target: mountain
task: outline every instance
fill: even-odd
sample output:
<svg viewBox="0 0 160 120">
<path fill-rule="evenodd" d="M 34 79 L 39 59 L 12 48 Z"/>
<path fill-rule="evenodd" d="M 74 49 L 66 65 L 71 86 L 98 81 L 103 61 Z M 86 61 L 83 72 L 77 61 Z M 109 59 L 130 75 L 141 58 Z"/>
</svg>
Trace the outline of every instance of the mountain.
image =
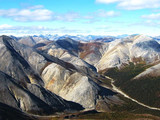
<svg viewBox="0 0 160 120">
<path fill-rule="evenodd" d="M 103 38 L 108 36 L 96 35 L 74 35 L 76 36 L 70 35 L 60 35 L 54 34 L 56 35 L 47 34 L 45 35 L 40 35 L 35 37 L 39 37 L 47 39 L 52 41 L 56 41 L 56 40 L 69 38 L 77 41 L 86 41 L 86 42 L 98 39 L 99 38 Z"/>
<path fill-rule="evenodd" d="M 121 35 L 115 36 L 120 39 L 130 36 L 127 34 L 122 34 L 124 35 Z"/>
<path fill-rule="evenodd" d="M 160 81 L 159 83 L 160 75 L 159 71 L 160 69 L 159 65 L 160 57 L 160 45 L 157 41 L 150 37 L 142 35 L 133 35 L 123 39 L 116 40 L 110 43 L 107 49 L 99 62 L 96 66 L 101 74 L 106 75 L 114 79 L 114 85 L 118 88 L 124 92 L 129 96 L 140 102 L 150 106 L 153 107 L 159 108 L 159 100 L 160 102 L 159 94 L 160 88 L 159 90 Z"/>
<path fill-rule="evenodd" d="M 101 58 L 108 45 L 108 43 L 96 42 L 84 42 L 76 41 L 70 38 L 65 38 L 67 39 L 60 39 L 56 41 L 52 42 L 49 44 L 43 47 L 41 47 L 41 51 L 42 50 L 46 53 L 52 56 L 58 57 L 59 58 L 65 61 L 75 65 L 84 66 L 91 68 L 95 67 L 93 65 L 97 64 L 97 63 Z"/>
<path fill-rule="evenodd" d="M 160 66 L 159 62 L 158 64 L 154 65 L 153 65 L 150 67 L 146 69 L 146 70 L 139 74 L 135 77 L 132 79 L 136 79 L 134 80 L 144 77 L 150 77 L 148 76 L 152 77 L 156 77 L 160 76 L 160 70 L 159 72 Z"/>
<path fill-rule="evenodd" d="M 97 68 L 99 71 L 104 70 L 108 68 L 116 67 L 120 67 L 126 64 L 129 64 L 129 62 L 137 63 L 142 62 L 151 63 L 159 59 L 160 55 L 160 47 L 159 43 L 154 40 L 150 37 L 142 35 L 133 35 L 135 36 L 130 36 L 126 38 L 122 39 L 118 39 L 110 43 L 107 50 L 104 54 L 99 62 L 98 61 Z"/>
<path fill-rule="evenodd" d="M 96 42 L 94 42 L 82 43 L 82 41 L 79 45 L 79 57 L 89 63 L 93 65 L 96 65 L 99 61 L 103 55 L 106 50 L 108 46 L 108 43 Z"/>
<path fill-rule="evenodd" d="M 159 55 L 160 49 L 159 51 L 160 46 L 159 43 L 150 37 L 142 35 L 133 35 L 122 39 L 118 39 L 108 43 L 100 42 L 81 42 L 73 41 L 75 40 L 69 38 L 63 39 L 58 40 L 42 48 L 46 53 L 59 58 L 65 61 L 67 61 L 73 64 L 78 65 L 82 65 L 86 62 L 96 67 L 99 71 L 115 67 L 122 67 L 130 63 L 130 62 L 137 63 L 145 62 L 146 64 L 153 63 L 159 59 Z M 80 62 L 75 62 L 78 61 Z"/>
<path fill-rule="evenodd" d="M 47 39 L 42 37 L 36 36 L 28 36 L 24 37 L 20 37 L 22 38 L 18 39 L 18 43 L 19 42 L 26 45 L 31 46 L 33 46 L 39 43 L 46 43 L 50 41 L 50 40 Z"/>
<path fill-rule="evenodd" d="M 81 44 L 77 41 L 73 40 L 69 38 L 66 39 L 61 39 L 51 43 L 41 48 L 42 51 L 47 54 L 58 58 L 66 62 L 68 62 L 76 66 L 77 66 L 77 70 L 80 66 L 82 66 L 87 69 L 89 68 L 90 69 L 91 67 L 92 71 L 96 71 L 95 67 L 89 64 L 83 60 L 78 57 L 79 51 L 78 53 L 79 48 L 79 44 Z"/>
<path fill-rule="evenodd" d="M 55 42 L 53 42 L 42 48 L 43 53 L 44 53 L 53 57 L 55 57 L 59 58 L 59 62 L 61 60 L 66 62 L 67 63 L 63 66 L 62 67 L 62 63 L 58 65 L 54 64 L 50 64 L 44 69 L 42 73 L 42 77 L 44 80 L 46 84 L 46 88 L 62 97 L 62 98 L 81 104 L 84 108 L 89 109 L 94 109 L 96 108 L 96 104 L 98 104 L 99 98 L 98 96 L 102 96 L 102 92 L 104 94 L 103 97 L 111 96 L 110 97 L 110 99 L 115 102 L 112 104 L 117 103 L 118 97 L 116 101 L 115 97 L 116 94 L 108 89 L 102 87 L 97 84 L 102 82 L 97 79 L 102 79 L 100 75 L 97 73 L 96 68 L 78 57 L 78 52 L 80 43 L 69 38 L 66 39 L 62 39 Z M 105 103 L 104 97 L 101 101 Z M 104 92 L 104 91 L 109 91 L 105 93 Z M 107 105 L 103 105 L 106 106 L 107 108 Z M 85 102 L 88 101 L 90 102 Z"/>
<path fill-rule="evenodd" d="M 116 93 L 115 93 L 108 89 L 104 88 L 100 86 L 96 83 L 89 77 L 83 75 L 78 72 L 74 71 L 67 70 L 60 66 L 55 64 L 50 64 L 50 65 L 46 67 L 44 71 L 42 72 L 42 76 L 45 81 L 47 89 L 55 93 L 65 99 L 71 101 L 81 104 L 84 108 L 89 109 L 95 109 L 97 105 L 99 102 L 100 101 L 102 102 L 105 109 L 105 110 L 109 110 L 108 105 L 104 102 L 108 102 L 104 99 L 110 97 L 110 104 L 112 104 L 116 103 L 118 99 L 116 101 Z M 100 96 L 102 97 L 103 95 L 103 98 L 100 98 Z M 103 110 L 101 107 L 100 110 L 102 109 Z"/>
<path fill-rule="evenodd" d="M 116 37 L 111 36 L 107 37 L 104 37 L 95 39 L 94 41 L 97 42 L 111 42 L 115 40 L 116 39 L 118 38 Z"/>
<path fill-rule="evenodd" d="M 0 58 L 0 83 L 0 96 L 1 94 L 0 102 L 6 105 L 8 105 L 23 112 L 42 115 L 56 114 L 58 112 L 68 112 L 77 111 L 85 109 L 95 109 L 101 111 L 107 111 L 111 109 L 109 105 L 122 104 L 122 100 L 120 100 L 116 93 L 109 89 L 110 88 L 105 88 L 100 85 L 101 81 L 100 80 L 104 78 L 96 72 L 96 68 L 79 58 L 75 56 L 77 53 L 78 45 L 79 43 L 75 41 L 69 39 L 65 41 L 59 41 L 48 44 L 46 48 L 48 48 L 46 51 L 42 50 L 40 51 L 20 43 L 12 38 L 5 36 L 0 36 L 0 51 L 1 49 Z M 67 54 L 71 56 L 70 61 L 66 58 L 61 59 L 45 52 L 49 49 L 48 46 L 53 46 L 59 47 L 63 50 L 64 49 L 68 49 Z M 77 65 L 77 60 L 83 64 L 78 63 Z M 72 56 L 74 60 L 71 63 Z M 66 44 L 68 45 L 66 48 Z"/>
<path fill-rule="evenodd" d="M 38 114 L 48 114 L 56 112 L 65 110 L 66 109 L 81 109 L 83 108 L 79 105 L 65 100 L 44 88 L 44 82 L 39 74 L 40 70 L 44 67 L 47 62 L 44 57 L 39 54 L 31 48 L 24 45 L 18 43 L 14 40 L 6 36 L 2 36 L 0 39 L 1 58 L 0 61 L 1 65 L 0 67 L 1 75 L 0 73 L 1 81 L 1 97 L 0 102 L 4 103 L 11 106 L 24 111 L 33 113 Z M 79 106 L 78 108 L 74 108 L 75 106 Z"/>
<path fill-rule="evenodd" d="M 62 51 L 60 57 L 58 58 L 63 59 L 63 56 L 65 56 L 67 54 L 69 56 L 69 58 L 73 58 L 70 56 L 72 55 L 77 57 L 77 56 L 86 62 L 92 65 L 99 71 L 99 73 L 105 74 L 104 75 L 107 75 L 112 77 L 115 78 L 115 84 L 131 96 L 133 96 L 133 98 L 135 98 L 141 101 L 139 102 L 146 103 L 147 105 L 150 105 L 155 107 L 159 107 L 159 99 L 157 98 L 158 91 L 159 90 L 157 85 L 159 84 L 158 79 L 159 79 L 159 72 L 160 47 L 159 43 L 155 39 L 152 38 L 153 37 L 145 36 L 145 35 L 132 35 L 125 38 L 117 39 L 111 42 L 105 43 L 104 42 L 76 42 L 76 45 L 73 44 L 73 40 L 70 39 L 70 45 L 69 44 L 68 45 L 66 43 L 67 40 L 69 42 L 69 40 L 68 39 L 63 39 L 61 40 L 61 43 L 65 43 L 64 45 L 61 45 L 59 47 L 53 47 L 54 48 L 54 50 L 52 49 L 52 52 L 51 53 L 55 53 L 51 55 L 56 56 L 57 54 L 55 54 L 57 51 L 57 48 L 59 49 L 63 49 L 63 52 Z M 149 91 L 149 88 L 156 86 L 155 90 Z M 149 81 L 149 79 L 156 79 L 156 84 L 154 82 Z M 147 93 L 150 93 L 149 95 L 152 95 L 152 97 L 149 98 L 145 96 L 148 96 Z M 139 94 L 136 94 L 134 92 L 135 91 L 135 88 L 137 92 L 139 91 Z M 145 83 L 145 87 L 139 87 Z M 154 100 L 157 102 L 155 104 L 152 104 L 153 101 Z M 143 93 L 144 90 L 144 88 L 147 90 L 147 92 Z M 77 64 L 77 62 L 74 63 L 73 61 L 70 63 L 75 64 L 76 63 Z M 66 59 L 66 61 L 70 61 L 70 59 Z M 51 51 L 49 49 L 44 49 L 45 50 Z M 76 46 L 75 48 L 72 47 L 71 46 Z M 67 45 L 67 47 L 64 47 L 65 46 L 65 44 Z M 132 80 L 136 78 L 136 80 Z M 143 79 L 139 81 L 139 79 Z M 148 82 L 146 83 L 145 80 Z M 73 54 L 73 51 L 74 51 L 74 54 Z M 156 95 L 153 94 L 156 93 Z M 57 41 L 55 43 L 57 43 Z M 49 48 L 51 48 L 51 46 Z M 130 72 L 130 74 L 128 72 Z M 132 85 L 134 85 L 134 87 Z M 143 100 L 142 98 L 144 98 Z M 146 99 L 148 100 L 146 101 Z M 91 73 L 88 73 L 91 74 Z"/>
<path fill-rule="evenodd" d="M 82 41 L 87 42 L 91 41 L 100 42 L 109 42 L 113 41 L 118 37 L 110 36 L 102 36 L 98 35 L 100 36 L 96 35 L 98 36 L 92 35 L 85 35 L 87 36 L 81 35 L 77 35 L 73 36 L 69 35 L 60 35 L 54 34 L 56 35 L 47 34 L 45 35 L 38 35 L 26 36 L 18 37 L 11 35 L 10 37 L 23 44 L 33 47 L 35 45 L 40 44 L 44 43 L 42 44 L 47 44 L 51 42 L 51 41 L 55 41 L 65 39 L 72 39 L 76 41 Z"/>
<path fill-rule="evenodd" d="M 95 117 L 99 119 L 103 117 L 111 118 L 115 115 L 121 116 L 125 113 L 128 119 L 133 118 L 131 116 L 141 113 L 145 116 L 146 114 L 159 115 L 159 107 L 160 101 L 159 97 L 160 61 L 160 45 L 157 40 L 151 37 L 142 35 L 133 35 L 117 39 L 112 37 L 108 37 L 96 39 L 96 40 L 87 42 L 75 40 L 69 37 L 63 37 L 55 41 L 46 40 L 41 36 L 34 36 L 26 37 L 26 39 L 14 37 L 2 36 L 0 38 L 0 84 L 0 118 L 7 119 L 12 119 L 8 115 L 13 116 L 13 120 L 17 118 L 22 119 L 26 116 L 26 119 L 38 119 L 36 115 L 52 115 L 64 118 L 76 117 L 78 115 L 82 116 L 86 114 L 91 116 L 100 115 L 100 116 Z M 13 113 L 7 112 L 13 109 Z M 27 45 L 26 42 L 34 44 Z"/>
<path fill-rule="evenodd" d="M 156 37 L 151 37 L 159 43 L 160 43 L 160 36 L 154 36 Z"/>
</svg>

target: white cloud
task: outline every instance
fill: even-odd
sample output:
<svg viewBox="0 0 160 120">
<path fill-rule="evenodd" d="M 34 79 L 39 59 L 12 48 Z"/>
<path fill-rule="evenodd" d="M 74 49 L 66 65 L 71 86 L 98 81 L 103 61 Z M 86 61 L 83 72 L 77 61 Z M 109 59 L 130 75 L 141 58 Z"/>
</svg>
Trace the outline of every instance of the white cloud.
<svg viewBox="0 0 160 120">
<path fill-rule="evenodd" d="M 143 27 L 147 27 L 143 29 L 145 30 L 150 30 L 152 28 L 159 29 L 160 27 L 160 22 L 158 21 L 153 20 L 149 19 L 151 20 L 147 19 L 149 20 L 144 20 L 140 22 L 136 22 L 131 24 L 128 24 L 128 26 L 135 26 L 140 27 L 141 25 L 142 29 Z M 154 32 L 156 31 L 151 31 Z M 147 28 L 148 29 L 146 29 L 146 28 Z"/>
<path fill-rule="evenodd" d="M 150 26 L 155 28 L 159 28 L 160 22 L 157 21 L 147 20 L 142 23 L 140 24 L 147 26 L 147 27 Z"/>
<path fill-rule="evenodd" d="M 87 20 L 89 21 L 85 23 L 91 23 L 96 22 L 100 20 L 100 18 L 105 18 L 118 16 L 119 14 L 118 12 L 114 11 L 97 10 L 96 12 L 89 13 L 86 15 L 81 15 L 77 12 L 71 11 L 64 13 L 56 13 L 48 9 L 44 8 L 44 6 L 40 5 L 35 5 L 37 6 L 33 6 L 25 7 L 25 9 L 18 9 L 14 8 L 10 9 L 0 9 L 0 17 L 8 18 L 13 20 L 16 21 L 25 22 L 42 21 L 58 21 L 73 22 L 77 20 Z"/>
<path fill-rule="evenodd" d="M 107 4 L 117 2 L 122 1 L 120 0 L 96 0 L 97 3 L 106 3 Z"/>
<path fill-rule="evenodd" d="M 9 18 L 15 21 L 25 22 L 40 21 L 52 21 L 50 20 L 54 21 L 56 20 L 59 21 L 64 21 L 71 22 L 79 18 L 80 18 L 80 17 L 79 13 L 73 12 L 68 12 L 63 14 L 55 13 L 53 11 L 46 9 L 41 5 L 37 5 L 35 6 L 31 6 L 24 9 L 13 9 L 15 8 L 6 10 L 4 9 L 0 9 L 0 16 L 7 18 Z"/>
<path fill-rule="evenodd" d="M 15 36 L 19 35 L 17 36 L 28 35 L 32 35 L 47 34 L 81 34 L 83 33 L 84 34 L 89 32 L 86 30 L 80 30 L 77 28 L 69 28 L 61 27 L 55 28 L 51 28 L 43 26 L 12 26 L 7 24 L 3 24 L 1 25 L 0 26 L 0 35 L 17 35 Z"/>
<path fill-rule="evenodd" d="M 151 19 L 160 20 L 160 13 L 152 13 L 154 14 L 147 15 L 143 15 L 142 18 Z"/>
<path fill-rule="evenodd" d="M 12 27 L 12 26 L 7 24 L 4 24 L 0 25 L 0 30 L 2 29 L 5 30 L 3 29 L 8 29 Z"/>
<path fill-rule="evenodd" d="M 42 21 L 51 20 L 53 15 L 53 12 L 47 9 L 41 8 L 39 7 L 41 6 L 37 7 L 36 7 L 28 9 L 14 9 L 2 10 L 1 8 L 0 12 L 0 16 L 13 19 L 13 20 L 18 21 Z"/>
<path fill-rule="evenodd" d="M 105 26 L 107 25 L 96 27 L 98 28 L 92 29 L 93 28 L 87 29 L 80 29 L 76 27 L 70 28 L 66 27 L 52 28 L 41 26 L 15 26 L 4 24 L 0 25 L 0 35 L 14 35 L 18 36 L 29 35 L 49 34 L 53 34 L 51 35 L 57 34 L 62 35 L 66 34 L 73 35 L 92 35 L 113 35 L 128 34 L 132 34 L 136 33 L 150 35 L 159 35 L 159 28 L 157 27 L 150 27 L 150 29 L 146 29 L 145 28 L 141 26 L 144 22 L 136 25 L 130 25 L 129 28 L 132 27 L 132 29 L 129 29 L 125 27 L 121 27 L 115 26 L 117 27 L 109 26 Z M 151 21 L 146 21 L 147 24 L 151 24 Z M 160 26 L 160 22 L 156 24 L 159 24 Z M 148 28 L 148 26 L 146 27 Z"/>
<path fill-rule="evenodd" d="M 148 15 L 144 15 L 140 16 L 144 19 L 144 22 L 141 24 L 147 25 L 145 26 L 158 27 L 159 29 L 160 25 L 160 13 L 153 13 Z"/>
<path fill-rule="evenodd" d="M 89 13 L 88 15 L 84 16 L 83 15 L 83 19 L 88 20 L 84 23 L 92 23 L 99 22 L 99 21 L 113 17 L 119 16 L 121 14 L 119 12 L 115 11 L 108 11 L 101 9 L 100 9 L 95 12 Z"/>
<path fill-rule="evenodd" d="M 114 17 L 119 15 L 119 13 L 114 11 L 108 11 L 102 10 L 98 10 L 97 15 L 97 16 L 102 17 Z"/>
<path fill-rule="evenodd" d="M 34 5 L 36 6 L 32 6 L 26 7 L 29 9 L 40 9 L 45 7 L 42 5 Z"/>
<path fill-rule="evenodd" d="M 105 3 L 103 4 L 117 3 L 118 5 L 117 6 L 124 9 L 130 10 L 134 10 L 148 8 L 156 8 L 160 7 L 160 0 L 96 0 L 97 3 Z"/>
<path fill-rule="evenodd" d="M 58 20 L 71 22 L 76 20 L 77 19 L 81 18 L 80 17 L 79 13 L 75 12 L 68 12 L 64 14 L 58 14 L 54 16 L 54 19 Z"/>
</svg>

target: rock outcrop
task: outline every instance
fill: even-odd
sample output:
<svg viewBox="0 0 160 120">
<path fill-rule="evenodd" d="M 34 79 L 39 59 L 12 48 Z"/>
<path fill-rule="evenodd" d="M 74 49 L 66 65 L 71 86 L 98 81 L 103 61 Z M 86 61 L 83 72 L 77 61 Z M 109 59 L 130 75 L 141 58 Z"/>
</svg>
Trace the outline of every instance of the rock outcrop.
<svg viewBox="0 0 160 120">
<path fill-rule="evenodd" d="M 2 36 L 1 38 L 0 36 L 0 51 L 1 49 L 0 57 L 1 55 L 0 61 L 1 65 L 0 68 L 1 86 L 1 90 L 0 92 L 1 96 L 0 100 L 1 102 L 21 110 L 32 113 L 39 114 L 49 114 L 62 111 L 69 110 L 78 110 L 83 109 L 81 105 L 71 102 L 65 100 L 44 88 L 44 82 L 41 77 L 39 72 L 43 70 L 42 69 L 47 63 L 48 62 L 45 57 L 44 57 L 38 53 L 38 52 L 31 48 L 24 45 L 20 44 L 14 40 L 6 36 Z"/>
<path fill-rule="evenodd" d="M 71 101 L 78 103 L 87 109 L 96 109 L 96 107 L 98 103 L 99 100 L 103 101 L 103 103 L 107 103 L 110 102 L 111 104 L 115 104 L 119 101 L 121 100 L 117 99 L 119 98 L 115 99 L 117 94 L 108 89 L 104 88 L 100 86 L 95 82 L 97 80 L 93 80 L 96 78 L 90 79 L 93 77 L 90 77 L 84 74 L 77 71 L 67 69 L 61 66 L 54 63 L 52 63 L 45 68 L 42 73 L 42 77 L 45 83 L 45 87 L 49 90 L 55 93 L 65 99 Z M 108 105 L 105 106 L 108 107 Z"/>
<path fill-rule="evenodd" d="M 27 37 L 22 37 L 17 40 L 18 42 L 29 46 L 33 46 L 39 43 L 46 43 L 50 41 L 50 40 L 40 37 L 36 36 L 25 36 Z"/>
<path fill-rule="evenodd" d="M 159 43 L 154 40 L 150 37 L 149 37 L 142 35 L 135 35 L 122 39 L 118 39 L 110 43 L 108 48 L 96 66 L 99 71 L 101 71 L 110 68 L 116 67 L 120 67 L 126 64 L 129 64 L 129 62 L 137 63 L 141 63 L 143 62 L 149 64 L 147 63 L 152 63 L 157 61 L 160 57 L 160 47 Z"/>
</svg>

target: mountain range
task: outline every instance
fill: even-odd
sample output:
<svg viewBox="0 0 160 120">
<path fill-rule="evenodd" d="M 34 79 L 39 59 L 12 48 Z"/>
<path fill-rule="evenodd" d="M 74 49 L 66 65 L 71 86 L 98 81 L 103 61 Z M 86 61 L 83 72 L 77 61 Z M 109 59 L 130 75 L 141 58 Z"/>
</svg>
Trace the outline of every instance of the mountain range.
<svg viewBox="0 0 160 120">
<path fill-rule="evenodd" d="M 0 37 L 0 79 L 1 82 L 0 87 L 0 119 L 42 119 L 44 115 L 49 116 L 53 115 L 57 117 L 62 117 L 64 118 L 71 115 L 71 117 L 79 118 L 83 117 L 86 118 L 91 114 L 93 120 L 95 115 L 97 115 L 99 119 L 110 116 L 111 119 L 118 119 L 112 114 L 116 114 L 120 117 L 125 113 L 129 119 L 134 116 L 140 119 L 144 119 L 147 117 L 159 119 L 160 99 L 159 78 L 160 80 L 160 50 L 159 37 L 151 37 L 143 35 L 124 35 L 115 37 L 111 36 L 71 36 L 45 35 L 20 37 L 12 36 L 3 36 Z M 129 96 L 129 99 L 119 92 L 120 90 Z M 112 88 L 114 83 L 118 90 Z M 13 113 L 7 111 L 12 109 Z M 52 119 L 52 117 L 47 117 L 47 119 Z M 153 107 L 158 110 L 150 109 Z M 138 103 L 144 103 L 144 106 Z M 95 114 L 91 112 L 96 111 Z M 140 118 L 137 116 L 141 114 Z M 145 107 L 145 105 L 150 107 Z M 125 117 L 121 119 L 126 119 Z"/>
</svg>

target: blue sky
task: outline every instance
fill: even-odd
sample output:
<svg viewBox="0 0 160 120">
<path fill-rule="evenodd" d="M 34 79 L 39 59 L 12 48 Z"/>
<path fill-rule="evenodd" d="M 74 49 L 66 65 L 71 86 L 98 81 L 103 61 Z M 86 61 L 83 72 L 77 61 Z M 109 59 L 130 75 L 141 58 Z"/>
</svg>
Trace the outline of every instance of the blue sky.
<svg viewBox="0 0 160 120">
<path fill-rule="evenodd" d="M 0 34 L 26 35 L 37 34 L 68 34 L 73 35 L 78 34 L 89 35 L 87 34 L 98 35 L 109 35 L 132 34 L 143 34 L 155 36 L 160 35 L 160 0 L 100 0 L 22 0 L 0 0 L 1 4 L 0 5 Z"/>
</svg>

